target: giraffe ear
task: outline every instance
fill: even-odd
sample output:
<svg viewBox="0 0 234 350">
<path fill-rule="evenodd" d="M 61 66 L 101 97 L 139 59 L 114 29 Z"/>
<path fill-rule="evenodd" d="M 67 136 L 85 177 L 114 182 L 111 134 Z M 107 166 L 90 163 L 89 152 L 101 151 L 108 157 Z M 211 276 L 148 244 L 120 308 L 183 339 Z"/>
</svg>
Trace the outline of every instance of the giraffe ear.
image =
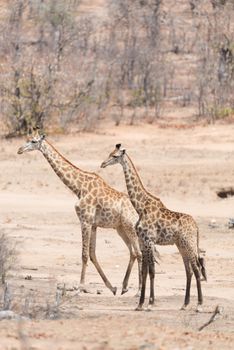
<svg viewBox="0 0 234 350">
<path fill-rule="evenodd" d="M 116 144 L 116 148 L 118 151 L 121 147 L 121 144 L 119 143 L 120 144 Z"/>
<path fill-rule="evenodd" d="M 124 155 L 126 151 L 125 149 L 120 150 L 122 151 L 122 155 Z"/>
</svg>

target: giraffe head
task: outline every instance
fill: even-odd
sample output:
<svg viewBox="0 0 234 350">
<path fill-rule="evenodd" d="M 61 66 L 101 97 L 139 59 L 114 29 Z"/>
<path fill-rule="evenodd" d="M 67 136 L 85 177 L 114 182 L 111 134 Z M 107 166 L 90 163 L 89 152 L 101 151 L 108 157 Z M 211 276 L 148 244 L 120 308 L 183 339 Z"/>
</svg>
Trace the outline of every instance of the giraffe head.
<svg viewBox="0 0 234 350">
<path fill-rule="evenodd" d="M 125 149 L 121 149 L 121 144 L 116 144 L 115 148 L 110 154 L 108 158 L 101 164 L 101 168 L 105 168 L 105 167 L 119 163 L 122 163 L 125 153 Z"/>
<path fill-rule="evenodd" d="M 28 152 L 36 150 L 40 150 L 43 139 L 44 141 L 45 135 L 43 134 L 41 135 L 38 130 L 37 128 L 30 137 L 28 137 L 26 144 L 25 144 L 19 148 L 17 153 L 20 154 L 25 153 L 23 152 Z"/>
</svg>

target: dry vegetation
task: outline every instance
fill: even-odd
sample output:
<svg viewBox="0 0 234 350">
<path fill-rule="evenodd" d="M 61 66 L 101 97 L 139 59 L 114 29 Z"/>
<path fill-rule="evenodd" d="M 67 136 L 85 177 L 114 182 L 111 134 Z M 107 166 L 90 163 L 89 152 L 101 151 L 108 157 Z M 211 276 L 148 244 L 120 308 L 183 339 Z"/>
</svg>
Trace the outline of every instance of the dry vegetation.
<svg viewBox="0 0 234 350">
<path fill-rule="evenodd" d="M 192 1 L 180 0 L 175 7 L 174 1 L 150 0 L 108 0 L 87 2 L 80 0 L 53 0 L 43 1 L 1 0 L 0 42 L 1 82 L 0 86 L 1 114 L 5 134 L 9 136 L 27 132 L 33 125 L 49 126 L 58 131 L 68 130 L 72 125 L 76 130 L 90 130 L 95 127 L 103 120 L 112 119 L 117 125 L 122 122 L 132 124 L 142 120 L 151 123 L 168 116 L 175 116 L 175 106 L 178 113 L 192 120 L 199 117 L 211 121 L 233 116 L 234 28 L 234 0 L 196 0 Z"/>
</svg>

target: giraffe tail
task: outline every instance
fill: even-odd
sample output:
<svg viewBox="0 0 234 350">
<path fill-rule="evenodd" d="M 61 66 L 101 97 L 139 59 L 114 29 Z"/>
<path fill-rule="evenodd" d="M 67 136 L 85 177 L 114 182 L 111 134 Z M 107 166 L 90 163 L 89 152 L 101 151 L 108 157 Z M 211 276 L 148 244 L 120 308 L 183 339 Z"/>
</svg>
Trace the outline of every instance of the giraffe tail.
<svg viewBox="0 0 234 350">
<path fill-rule="evenodd" d="M 198 257 L 198 261 L 200 266 L 202 277 L 203 275 L 203 280 L 207 281 L 207 275 L 205 265 L 205 261 L 203 257 Z"/>
<path fill-rule="evenodd" d="M 201 273 L 203 277 L 203 280 L 207 281 L 207 276 L 205 264 L 205 260 L 204 257 L 200 257 L 199 239 L 199 231 L 197 228 L 197 243 L 198 259 L 198 264 L 200 268 Z"/>
</svg>

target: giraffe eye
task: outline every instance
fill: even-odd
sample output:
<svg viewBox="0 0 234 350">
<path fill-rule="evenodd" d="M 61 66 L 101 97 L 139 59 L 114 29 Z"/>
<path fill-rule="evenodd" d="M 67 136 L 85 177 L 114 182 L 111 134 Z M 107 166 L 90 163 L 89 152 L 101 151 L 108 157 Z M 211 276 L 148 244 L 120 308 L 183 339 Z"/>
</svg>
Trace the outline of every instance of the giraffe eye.
<svg viewBox="0 0 234 350">
<path fill-rule="evenodd" d="M 36 143 L 38 142 L 34 140 L 30 141 L 35 144 Z"/>
</svg>

